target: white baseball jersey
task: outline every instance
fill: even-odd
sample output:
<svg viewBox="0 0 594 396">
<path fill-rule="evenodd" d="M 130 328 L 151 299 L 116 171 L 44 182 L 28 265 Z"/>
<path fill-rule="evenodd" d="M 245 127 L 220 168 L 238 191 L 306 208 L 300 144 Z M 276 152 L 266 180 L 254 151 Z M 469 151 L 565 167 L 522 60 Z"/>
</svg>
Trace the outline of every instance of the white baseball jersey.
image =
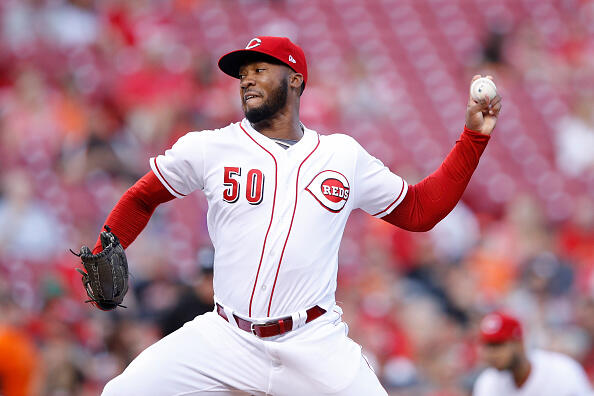
<svg viewBox="0 0 594 396">
<path fill-rule="evenodd" d="M 215 249 L 214 280 L 215 299 L 241 316 L 257 319 L 289 315 L 317 304 L 326 309 L 334 304 L 338 263 L 338 251 L 344 228 L 351 211 L 359 207 L 374 216 L 381 217 L 391 212 L 403 199 L 407 191 L 406 182 L 365 151 L 352 137 L 340 134 L 323 136 L 305 127 L 302 139 L 288 149 L 281 148 L 276 142 L 257 132 L 246 119 L 221 129 L 189 133 L 182 137 L 164 154 L 150 159 L 151 169 L 174 196 L 181 198 L 199 189 L 205 193 L 208 202 L 207 225 Z"/>
<path fill-rule="evenodd" d="M 489 368 L 480 375 L 475 384 L 472 396 L 593 396 L 591 386 L 583 369 L 577 362 L 565 355 L 558 353 L 540 350 L 536 350 L 528 355 L 532 369 L 526 382 L 518 389 L 510 372 Z"/>
</svg>

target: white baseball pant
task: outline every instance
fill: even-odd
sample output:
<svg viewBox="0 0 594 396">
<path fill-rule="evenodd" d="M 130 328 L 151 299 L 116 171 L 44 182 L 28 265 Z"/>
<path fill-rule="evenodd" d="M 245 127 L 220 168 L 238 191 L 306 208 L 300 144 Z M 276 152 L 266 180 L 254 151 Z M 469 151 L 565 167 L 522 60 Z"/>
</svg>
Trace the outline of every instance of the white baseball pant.
<svg viewBox="0 0 594 396">
<path fill-rule="evenodd" d="M 110 381 L 104 389 L 102 396 L 118 396 L 141 395 L 147 396 L 244 395 L 302 396 L 307 395 L 357 396 L 365 394 L 369 396 L 388 395 L 361 353 L 361 347 L 347 336 L 348 327 L 341 319 L 342 310 L 336 305 L 332 310 L 302 327 L 279 336 L 263 339 L 237 328 L 213 312 L 199 316 L 143 351 L 121 374 Z"/>
</svg>

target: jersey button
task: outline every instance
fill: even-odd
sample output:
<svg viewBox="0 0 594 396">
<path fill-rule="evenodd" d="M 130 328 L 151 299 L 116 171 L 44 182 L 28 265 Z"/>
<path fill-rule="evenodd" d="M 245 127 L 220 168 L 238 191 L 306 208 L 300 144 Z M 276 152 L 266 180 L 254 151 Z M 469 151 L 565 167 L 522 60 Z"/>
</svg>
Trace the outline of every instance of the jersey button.
<svg viewBox="0 0 594 396">
<path fill-rule="evenodd" d="M 266 285 L 262 285 L 261 287 L 262 291 L 265 291 L 266 289 Z"/>
</svg>

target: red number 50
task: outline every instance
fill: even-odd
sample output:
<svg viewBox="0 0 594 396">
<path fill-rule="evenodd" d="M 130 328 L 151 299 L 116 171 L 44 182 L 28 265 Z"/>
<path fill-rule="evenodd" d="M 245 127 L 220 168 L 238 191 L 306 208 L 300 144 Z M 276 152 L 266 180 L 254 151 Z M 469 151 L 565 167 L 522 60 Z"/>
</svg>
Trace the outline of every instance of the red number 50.
<svg viewBox="0 0 594 396">
<path fill-rule="evenodd" d="M 238 179 L 241 175 L 241 167 L 224 167 L 224 181 L 223 185 L 226 187 L 223 193 L 223 201 L 230 203 L 234 203 L 238 201 L 241 187 Z M 261 170 L 257 169 L 252 169 L 248 172 L 247 177 L 246 200 L 253 205 L 257 205 L 261 203 L 263 198 L 264 184 L 264 176 Z"/>
</svg>

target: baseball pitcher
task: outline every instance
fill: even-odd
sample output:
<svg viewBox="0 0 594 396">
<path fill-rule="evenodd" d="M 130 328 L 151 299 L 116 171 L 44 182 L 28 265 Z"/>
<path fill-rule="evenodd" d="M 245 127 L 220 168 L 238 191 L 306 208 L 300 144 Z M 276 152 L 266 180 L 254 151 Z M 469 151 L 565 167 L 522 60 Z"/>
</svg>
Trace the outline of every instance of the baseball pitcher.
<svg viewBox="0 0 594 396">
<path fill-rule="evenodd" d="M 300 98 L 309 81 L 305 54 L 301 48 L 284 37 L 254 37 L 245 48 L 224 55 L 217 64 L 223 72 L 239 80 L 239 94 L 245 119 L 218 129 L 187 133 L 162 155 L 150 159 L 150 171 L 124 194 L 105 221 L 106 228 L 93 250 L 83 247 L 80 253 L 86 271 L 82 277 L 90 300 L 103 310 L 120 306 L 127 288 L 127 264 L 123 250 L 139 235 L 157 206 L 173 199 L 180 199 L 200 189 L 208 200 L 207 226 L 215 249 L 214 278 L 215 305 L 213 311 L 198 317 L 143 351 L 122 373 L 107 384 L 102 395 L 276 395 L 387 395 L 362 353 L 360 346 L 348 337 L 348 327 L 341 319 L 342 310 L 335 302 L 339 246 L 349 214 L 357 208 L 409 231 L 428 231 L 454 208 L 464 191 L 495 126 L 501 106 L 501 97 L 476 101 L 469 98 L 462 135 L 440 167 L 422 182 L 411 186 L 368 153 L 357 141 L 345 134 L 322 135 L 306 127 L 299 119 Z"/>
</svg>

